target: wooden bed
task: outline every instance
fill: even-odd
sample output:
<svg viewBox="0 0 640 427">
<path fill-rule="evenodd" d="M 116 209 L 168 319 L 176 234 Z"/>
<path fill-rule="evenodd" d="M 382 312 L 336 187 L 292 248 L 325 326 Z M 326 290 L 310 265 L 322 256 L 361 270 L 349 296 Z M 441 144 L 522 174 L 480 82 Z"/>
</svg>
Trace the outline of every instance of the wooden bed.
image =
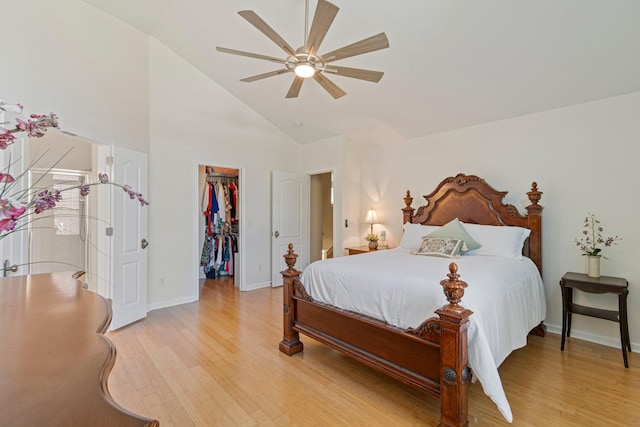
<svg viewBox="0 0 640 427">
<path fill-rule="evenodd" d="M 313 301 L 299 279 L 301 272 L 293 268 L 297 257 L 289 244 L 289 253 L 284 256 L 288 267 L 283 273 L 284 319 L 283 339 L 279 345 L 279 350 L 290 356 L 302 351 L 304 347 L 298 336 L 302 333 L 350 356 L 390 376 L 440 399 L 440 427 L 467 426 L 467 389 L 470 377 L 467 361 L 467 336 L 468 318 L 473 313 L 459 304 L 467 284 L 460 279 L 455 263 L 451 263 L 448 278 L 441 282 L 449 304 L 435 311 L 438 316 L 427 319 L 416 329 L 401 329 L 372 318 Z M 463 222 L 490 225 L 518 226 L 530 229 L 531 233 L 524 246 L 524 254 L 531 258 L 541 273 L 542 265 L 541 236 L 541 220 L 542 208 L 538 203 L 542 195 L 535 182 L 527 194 L 530 202 L 526 215 L 521 215 L 513 205 L 502 203 L 507 192 L 496 191 L 481 178 L 473 175 L 459 174 L 443 180 L 431 194 L 424 196 L 427 203 L 416 210 L 411 207 L 413 199 L 408 190 L 404 199 L 403 222 L 433 225 L 443 225 L 456 218 Z M 542 324 L 531 333 L 544 336 L 544 328 Z"/>
</svg>

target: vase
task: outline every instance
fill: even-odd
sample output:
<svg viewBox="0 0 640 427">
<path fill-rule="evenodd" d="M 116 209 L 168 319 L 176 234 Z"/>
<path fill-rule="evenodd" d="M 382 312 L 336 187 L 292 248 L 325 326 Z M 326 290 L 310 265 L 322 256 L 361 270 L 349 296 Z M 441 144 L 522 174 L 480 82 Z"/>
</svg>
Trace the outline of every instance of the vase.
<svg viewBox="0 0 640 427">
<path fill-rule="evenodd" d="M 369 241 L 369 248 L 372 249 L 377 249 L 378 243 L 377 241 Z"/>
<path fill-rule="evenodd" d="M 588 276 L 596 278 L 600 277 L 600 264 L 601 256 L 588 256 Z"/>
</svg>

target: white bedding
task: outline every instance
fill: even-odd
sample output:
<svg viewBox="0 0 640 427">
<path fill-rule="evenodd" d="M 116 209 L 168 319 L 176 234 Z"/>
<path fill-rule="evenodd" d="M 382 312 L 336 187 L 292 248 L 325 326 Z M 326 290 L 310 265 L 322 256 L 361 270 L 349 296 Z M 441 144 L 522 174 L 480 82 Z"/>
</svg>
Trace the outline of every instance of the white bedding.
<svg viewBox="0 0 640 427">
<path fill-rule="evenodd" d="M 460 278 L 469 284 L 460 305 L 475 312 L 469 319 L 468 338 L 468 361 L 476 379 L 480 380 L 484 391 L 496 404 L 506 420 L 512 422 L 512 413 L 504 392 L 497 368 L 512 351 L 526 345 L 527 333 L 546 317 L 546 305 L 542 280 L 534 263 L 529 259 L 510 259 L 486 256 L 464 256 L 454 259 L 414 255 L 404 247 L 314 262 L 303 271 L 301 281 L 314 300 L 373 317 L 404 329 L 418 326 L 427 318 L 436 316 L 433 311 L 448 303 L 439 282 L 449 273 L 448 266 L 452 260 L 458 263 Z"/>
</svg>

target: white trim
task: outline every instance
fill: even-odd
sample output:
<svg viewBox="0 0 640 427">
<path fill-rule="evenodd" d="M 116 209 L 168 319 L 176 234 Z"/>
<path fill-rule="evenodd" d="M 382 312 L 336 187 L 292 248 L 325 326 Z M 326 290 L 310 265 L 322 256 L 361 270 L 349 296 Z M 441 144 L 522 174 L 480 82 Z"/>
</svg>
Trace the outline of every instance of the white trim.
<svg viewBox="0 0 640 427">
<path fill-rule="evenodd" d="M 610 337 L 597 334 L 586 333 L 582 331 L 572 328 L 571 333 L 571 337 L 566 338 L 569 339 L 574 338 L 610 347 L 617 348 L 621 351 L 621 343 L 619 337 L 615 338 Z M 561 336 L 562 332 L 561 326 L 545 323 L 548 332 L 557 334 Z M 639 343 L 631 343 L 632 349 L 638 349 L 640 345 Z M 567 349 L 565 345 L 565 352 Z"/>
<path fill-rule="evenodd" d="M 171 307 L 198 301 L 199 298 L 197 294 L 196 296 L 192 296 L 171 300 L 162 301 L 157 303 L 151 304 L 147 306 L 147 313 L 154 310 Z"/>
<path fill-rule="evenodd" d="M 246 285 L 245 291 L 251 291 L 253 290 L 265 288 L 272 287 L 271 281 L 267 281 L 265 282 L 261 282 L 248 285 Z M 282 283 L 278 285 L 273 286 L 274 287 L 282 286 Z"/>
</svg>

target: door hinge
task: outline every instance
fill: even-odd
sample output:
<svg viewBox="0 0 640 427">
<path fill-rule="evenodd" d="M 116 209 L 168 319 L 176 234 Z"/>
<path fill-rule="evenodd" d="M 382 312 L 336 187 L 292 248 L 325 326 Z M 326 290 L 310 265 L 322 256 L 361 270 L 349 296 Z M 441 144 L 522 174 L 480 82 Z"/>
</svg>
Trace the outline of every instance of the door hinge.
<svg viewBox="0 0 640 427">
<path fill-rule="evenodd" d="M 107 165 L 112 166 L 114 161 L 114 160 L 113 156 L 107 156 L 105 160 Z"/>
<path fill-rule="evenodd" d="M 108 227 L 104 230 L 106 231 L 106 236 L 113 236 L 113 227 Z"/>
</svg>

